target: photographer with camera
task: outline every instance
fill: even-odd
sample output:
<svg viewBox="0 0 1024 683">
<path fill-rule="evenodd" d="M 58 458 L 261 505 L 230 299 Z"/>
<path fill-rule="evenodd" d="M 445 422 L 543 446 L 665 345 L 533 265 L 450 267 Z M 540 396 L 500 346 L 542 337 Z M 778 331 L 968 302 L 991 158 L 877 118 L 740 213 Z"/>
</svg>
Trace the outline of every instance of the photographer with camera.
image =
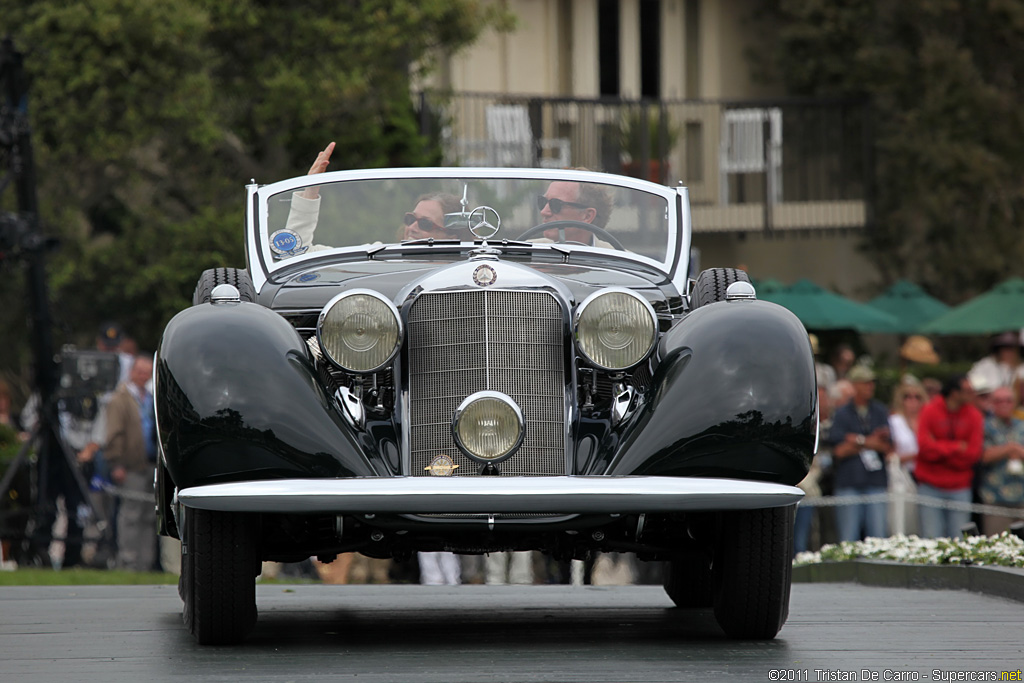
<svg viewBox="0 0 1024 683">
<path fill-rule="evenodd" d="M 56 459 L 50 459 L 45 470 L 40 472 L 40 478 L 46 481 L 46 489 L 50 495 L 49 500 L 40 501 L 41 514 L 31 533 L 33 542 L 40 555 L 46 555 L 53 528 L 61 514 L 59 503 L 63 502 L 63 511 L 66 522 L 63 557 L 59 563 L 63 567 L 72 567 L 85 564 L 82 553 L 86 527 L 90 517 L 90 508 L 69 464 Z M 67 449 L 68 460 L 76 455 L 80 463 L 90 453 L 91 445 L 95 444 L 101 433 L 97 425 L 99 402 L 95 397 L 81 397 L 61 396 L 55 405 L 41 408 L 56 412 L 62 447 Z M 22 424 L 30 431 L 35 431 L 40 420 L 40 400 L 38 394 L 31 394 L 21 414 Z"/>
</svg>

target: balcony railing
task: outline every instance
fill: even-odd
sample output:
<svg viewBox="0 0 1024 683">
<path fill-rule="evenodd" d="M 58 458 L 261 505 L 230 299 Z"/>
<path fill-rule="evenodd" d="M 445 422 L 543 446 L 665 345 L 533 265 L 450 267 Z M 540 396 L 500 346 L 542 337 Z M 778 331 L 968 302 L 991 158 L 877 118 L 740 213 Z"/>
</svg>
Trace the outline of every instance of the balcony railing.
<svg viewBox="0 0 1024 683">
<path fill-rule="evenodd" d="M 472 166 L 582 167 L 689 186 L 696 231 L 725 232 L 862 228 L 868 223 L 870 175 L 868 108 L 863 102 L 814 100 L 762 102 L 714 101 L 627 101 L 616 99 L 581 99 L 469 93 L 446 94 L 421 93 L 423 133 L 440 136 L 446 164 Z"/>
</svg>

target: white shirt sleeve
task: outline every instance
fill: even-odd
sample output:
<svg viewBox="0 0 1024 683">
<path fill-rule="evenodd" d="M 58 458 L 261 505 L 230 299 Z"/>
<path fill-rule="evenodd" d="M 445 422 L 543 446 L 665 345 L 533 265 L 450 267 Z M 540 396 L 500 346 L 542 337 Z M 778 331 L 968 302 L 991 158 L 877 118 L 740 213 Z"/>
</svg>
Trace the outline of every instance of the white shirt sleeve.
<svg viewBox="0 0 1024 683">
<path fill-rule="evenodd" d="M 301 246 L 312 247 L 314 234 L 317 226 L 320 202 L 320 197 L 309 199 L 301 196 L 301 192 L 294 192 L 293 194 L 285 229 L 294 233 L 298 236 Z"/>
</svg>

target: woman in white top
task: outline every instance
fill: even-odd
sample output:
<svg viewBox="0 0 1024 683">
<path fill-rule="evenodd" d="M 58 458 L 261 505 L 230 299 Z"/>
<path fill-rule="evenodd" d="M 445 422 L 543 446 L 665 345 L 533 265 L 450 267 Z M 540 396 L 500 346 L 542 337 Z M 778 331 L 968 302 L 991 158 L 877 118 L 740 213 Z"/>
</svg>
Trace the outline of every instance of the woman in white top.
<svg viewBox="0 0 1024 683">
<path fill-rule="evenodd" d="M 921 382 L 911 375 L 904 375 L 894 392 L 889 421 L 894 450 L 889 456 L 887 464 L 889 483 L 889 493 L 897 497 L 890 505 L 890 527 L 895 534 L 909 534 L 916 530 L 916 506 L 898 497 L 916 493 L 912 475 L 918 451 L 917 435 L 918 419 L 927 398 L 927 394 Z"/>
</svg>

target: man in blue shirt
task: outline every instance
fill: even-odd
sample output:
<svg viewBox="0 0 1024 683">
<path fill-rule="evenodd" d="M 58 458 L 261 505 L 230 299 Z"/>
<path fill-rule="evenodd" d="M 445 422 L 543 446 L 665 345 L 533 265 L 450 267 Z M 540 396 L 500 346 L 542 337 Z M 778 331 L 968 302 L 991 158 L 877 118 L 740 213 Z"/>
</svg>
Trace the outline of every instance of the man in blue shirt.
<svg viewBox="0 0 1024 683">
<path fill-rule="evenodd" d="M 861 496 L 887 493 L 886 456 L 892 449 L 888 423 L 889 412 L 885 405 L 874 399 L 875 387 L 875 375 L 868 366 L 858 365 L 851 369 L 846 377 L 854 386 L 854 398 L 835 412 L 828 440 L 832 447 L 835 489 L 835 496 Z M 886 502 L 856 503 L 836 506 L 836 519 L 840 541 L 857 541 L 867 537 L 887 537 Z"/>
</svg>

